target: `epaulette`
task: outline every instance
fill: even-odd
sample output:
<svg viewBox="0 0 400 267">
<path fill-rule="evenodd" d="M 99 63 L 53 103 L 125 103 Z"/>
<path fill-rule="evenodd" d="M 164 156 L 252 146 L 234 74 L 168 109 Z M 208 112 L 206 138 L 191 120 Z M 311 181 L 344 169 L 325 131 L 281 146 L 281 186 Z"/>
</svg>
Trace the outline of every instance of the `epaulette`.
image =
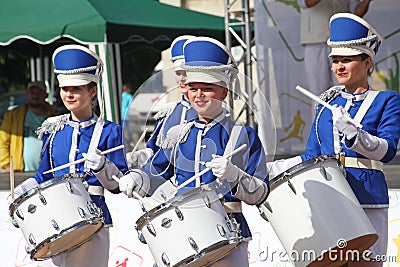
<svg viewBox="0 0 400 267">
<path fill-rule="evenodd" d="M 325 102 L 329 103 L 330 101 L 334 99 L 339 95 L 340 95 L 343 88 L 343 86 L 334 86 L 330 88 L 322 93 L 319 97 L 319 98 Z M 318 108 L 319 103 L 318 102 L 314 102 L 314 114 Z"/>
<path fill-rule="evenodd" d="M 36 135 L 37 133 L 39 139 L 41 140 L 44 134 L 53 133 L 57 132 L 62 129 L 64 128 L 64 126 L 68 120 L 70 114 L 65 114 L 61 115 L 47 118 L 37 130 L 36 131 Z"/>
<path fill-rule="evenodd" d="M 175 125 L 169 129 L 164 140 L 163 141 L 159 146 L 163 149 L 171 149 L 175 147 L 178 143 L 182 143 L 186 142 L 187 139 L 191 129 L 195 122 L 194 121 L 183 124 Z"/>
<path fill-rule="evenodd" d="M 154 119 L 156 120 L 160 120 L 171 115 L 171 113 L 172 113 L 179 102 L 170 102 L 166 104 L 165 107 L 160 110 L 154 115 Z"/>
</svg>

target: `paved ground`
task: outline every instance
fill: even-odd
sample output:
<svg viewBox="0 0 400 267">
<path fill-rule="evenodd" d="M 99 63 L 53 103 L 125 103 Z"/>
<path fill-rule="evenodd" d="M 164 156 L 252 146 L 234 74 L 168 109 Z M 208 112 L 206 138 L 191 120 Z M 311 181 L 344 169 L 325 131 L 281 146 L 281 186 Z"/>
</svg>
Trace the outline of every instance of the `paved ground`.
<svg viewBox="0 0 400 267">
<path fill-rule="evenodd" d="M 384 165 L 384 171 L 388 182 L 389 188 L 396 189 L 400 189 L 400 156 L 398 156 L 389 164 Z M 10 189 L 9 174 L 7 173 L 0 173 L 0 190 L 8 190 Z M 29 172 L 25 173 L 21 172 L 23 173 L 15 173 L 15 186 L 27 178 L 32 176 L 35 173 Z"/>
</svg>

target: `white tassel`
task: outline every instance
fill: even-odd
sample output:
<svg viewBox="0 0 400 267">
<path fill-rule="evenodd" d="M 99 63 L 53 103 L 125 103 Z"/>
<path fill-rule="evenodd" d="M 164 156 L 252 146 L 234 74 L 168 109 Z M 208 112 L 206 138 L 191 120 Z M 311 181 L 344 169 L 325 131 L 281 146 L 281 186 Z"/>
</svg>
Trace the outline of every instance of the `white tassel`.
<svg viewBox="0 0 400 267">
<path fill-rule="evenodd" d="M 169 117 L 172 113 L 175 108 L 179 102 L 170 102 L 172 103 L 167 103 L 164 108 L 159 111 L 154 115 L 154 119 L 156 120 L 160 120 L 166 117 Z"/>
<path fill-rule="evenodd" d="M 163 149 L 171 149 L 175 147 L 178 143 L 182 143 L 186 142 L 187 139 L 191 129 L 195 122 L 193 121 L 185 124 L 177 125 L 176 125 L 170 128 L 170 129 L 167 133 L 166 137 L 162 144 L 159 146 Z"/>
</svg>

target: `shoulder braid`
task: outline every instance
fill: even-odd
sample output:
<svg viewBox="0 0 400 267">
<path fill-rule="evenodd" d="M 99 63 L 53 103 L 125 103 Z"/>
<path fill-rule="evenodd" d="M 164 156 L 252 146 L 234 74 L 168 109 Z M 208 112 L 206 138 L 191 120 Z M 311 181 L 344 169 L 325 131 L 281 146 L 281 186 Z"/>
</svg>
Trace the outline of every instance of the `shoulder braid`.
<svg viewBox="0 0 400 267">
<path fill-rule="evenodd" d="M 160 110 L 154 115 L 154 119 L 156 120 L 160 120 L 171 115 L 171 113 L 172 113 L 179 102 L 170 102 L 165 105 L 165 107 Z"/>
<path fill-rule="evenodd" d="M 63 129 L 70 115 L 68 114 L 65 114 L 61 115 L 47 118 L 42 124 L 36 131 L 36 135 L 37 134 L 39 139 L 41 140 L 44 134 L 55 133 Z"/>
</svg>

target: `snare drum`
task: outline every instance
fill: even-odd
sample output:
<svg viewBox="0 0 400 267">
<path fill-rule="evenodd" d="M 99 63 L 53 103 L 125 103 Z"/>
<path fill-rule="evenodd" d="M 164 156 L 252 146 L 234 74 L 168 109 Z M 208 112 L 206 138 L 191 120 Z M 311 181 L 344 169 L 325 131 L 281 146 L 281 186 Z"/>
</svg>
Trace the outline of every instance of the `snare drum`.
<svg viewBox="0 0 400 267">
<path fill-rule="evenodd" d="M 339 167 L 337 158 L 333 155 L 322 155 L 299 164 L 289 169 L 270 181 L 271 191 L 267 199 L 261 206 L 261 211 L 273 228 L 290 258 L 296 267 L 305 266 L 339 266 L 347 260 L 351 260 L 352 255 L 362 257 L 362 252 L 371 246 L 377 239 L 377 234 L 362 208 Z"/>
<path fill-rule="evenodd" d="M 187 266 L 206 266 L 221 259 L 230 253 L 240 244 L 241 238 L 239 226 L 234 219 L 229 218 L 213 186 L 211 185 L 203 185 L 175 197 L 168 201 L 154 208 L 139 218 L 136 223 L 136 228 L 141 241 L 147 243 L 156 262 L 158 267 Z"/>
<path fill-rule="evenodd" d="M 10 215 L 15 226 L 20 228 L 27 243 L 26 250 L 31 255 L 31 259 L 36 260 L 42 260 L 53 257 L 59 254 L 72 249 L 82 244 L 87 241 L 101 229 L 104 224 L 101 211 L 91 199 L 83 183 L 83 177 L 76 175 L 68 174 L 44 182 L 17 198 L 10 206 Z"/>
</svg>

